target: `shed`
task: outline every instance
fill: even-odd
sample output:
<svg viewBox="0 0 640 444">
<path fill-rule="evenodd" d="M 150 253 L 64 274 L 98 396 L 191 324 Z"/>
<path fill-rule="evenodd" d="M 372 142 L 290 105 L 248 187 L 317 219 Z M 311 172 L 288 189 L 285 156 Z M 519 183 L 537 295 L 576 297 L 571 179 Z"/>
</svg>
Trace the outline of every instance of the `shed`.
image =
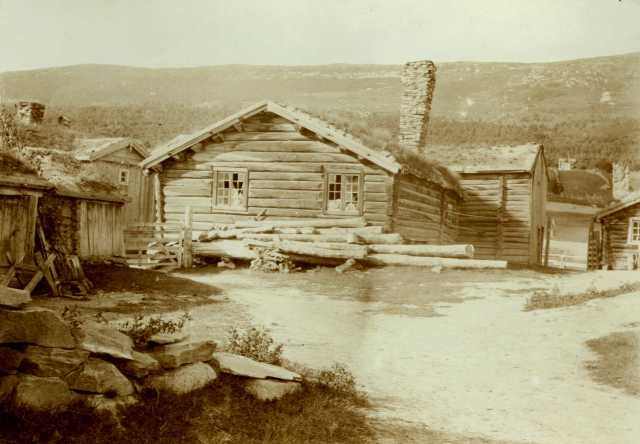
<svg viewBox="0 0 640 444">
<path fill-rule="evenodd" d="M 533 265 L 542 264 L 545 239 L 546 213 L 546 203 L 548 175 L 543 146 L 536 143 L 514 146 L 437 146 L 427 145 L 425 152 L 426 156 L 446 166 L 458 174 L 466 197 L 459 214 L 459 242 L 474 244 L 477 257 L 483 259 L 502 259 L 510 262 Z"/>
<path fill-rule="evenodd" d="M 124 206 L 126 225 L 134 225 L 153 221 L 153 193 L 152 184 L 148 177 L 143 174 L 139 164 L 149 153 L 143 143 L 135 139 L 124 137 L 116 138 L 88 138 L 76 140 L 72 157 L 81 162 L 83 170 L 88 173 L 99 171 L 104 181 L 116 187 L 120 195 L 124 196 L 127 200 Z"/>
<path fill-rule="evenodd" d="M 602 223 L 602 252 L 601 263 L 609 269 L 618 270 L 635 270 L 640 269 L 640 192 L 635 192 L 630 194 L 622 200 L 596 214 L 596 221 Z"/>
<path fill-rule="evenodd" d="M 396 231 L 409 240 L 437 243 L 452 241 L 457 235 L 456 215 L 462 194 L 456 179 L 446 168 L 409 154 L 405 157 L 371 149 L 348 134 L 300 110 L 263 100 L 193 134 L 181 137 L 155 150 L 140 164 L 143 168 L 153 170 L 156 183 L 156 221 L 161 222 L 180 222 L 187 207 L 191 208 L 194 222 L 204 228 L 216 223 L 229 223 L 258 216 L 268 218 L 338 218 L 362 216 L 371 224 L 384 226 L 388 231 Z"/>
</svg>

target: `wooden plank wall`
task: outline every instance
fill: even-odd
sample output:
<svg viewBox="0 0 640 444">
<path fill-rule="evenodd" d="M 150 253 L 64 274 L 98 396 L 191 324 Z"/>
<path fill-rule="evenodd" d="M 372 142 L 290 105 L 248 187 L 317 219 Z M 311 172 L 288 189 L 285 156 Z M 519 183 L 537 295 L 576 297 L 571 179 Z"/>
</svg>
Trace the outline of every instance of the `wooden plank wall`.
<svg viewBox="0 0 640 444">
<path fill-rule="evenodd" d="M 8 261 L 5 253 L 9 251 L 13 259 L 22 259 L 28 263 L 32 262 L 35 239 L 35 225 L 37 217 L 37 210 L 38 196 L 12 196 L 0 195 L 0 267 L 8 266 Z"/>
<path fill-rule="evenodd" d="M 531 192 L 530 187 L 530 177 L 525 174 L 463 174 L 461 183 L 466 193 L 466 198 L 462 205 L 459 224 L 458 242 L 473 244 L 476 249 L 476 257 L 482 259 L 501 259 L 516 263 L 529 263 L 530 254 L 529 249 L 531 228 L 530 213 Z"/>
<path fill-rule="evenodd" d="M 195 227 L 204 223 L 227 223 L 250 218 L 265 211 L 268 218 L 314 218 L 323 216 L 323 198 L 326 171 L 363 173 L 363 215 L 370 223 L 382 225 L 390 223 L 389 209 L 390 177 L 384 170 L 367 162 L 361 162 L 352 155 L 344 152 L 329 142 L 316 140 L 309 134 L 303 134 L 290 122 L 266 111 L 242 122 L 241 127 L 228 130 L 219 138 L 207 141 L 198 152 L 190 151 L 187 156 L 164 161 L 161 176 L 162 201 L 160 206 L 164 220 L 159 222 L 181 222 L 186 206 L 191 206 Z M 235 167 L 248 169 L 249 178 L 248 211 L 215 209 L 212 205 L 212 172 L 213 167 Z"/>
<path fill-rule="evenodd" d="M 606 235 L 604 237 L 605 260 L 611 270 L 628 270 L 628 257 L 640 253 L 640 246 L 628 243 L 629 218 L 634 217 L 640 217 L 640 204 L 636 204 L 613 214 L 607 217 L 603 220 L 603 224 Z"/>
<path fill-rule="evenodd" d="M 458 200 L 450 192 L 446 192 L 440 187 L 408 175 L 399 175 L 397 179 L 397 199 L 395 215 L 393 222 L 393 230 L 401 234 L 404 238 L 412 241 L 425 242 L 437 244 L 455 242 L 457 235 L 457 225 L 448 223 L 444 216 L 448 203 L 453 203 L 455 213 L 459 210 Z"/>
<path fill-rule="evenodd" d="M 79 257 L 86 258 L 120 256 L 124 255 L 124 230 L 126 226 L 124 209 L 122 205 L 109 202 L 78 200 L 78 217 Z"/>
<path fill-rule="evenodd" d="M 542 152 L 541 152 L 536 160 L 534 172 L 531 184 L 531 194 L 530 209 L 531 219 L 530 242 L 531 247 L 529 261 L 530 264 L 542 264 L 543 260 L 542 256 L 544 243 L 548 228 L 546 226 L 547 222 L 546 207 L 548 182 L 547 177 L 546 166 Z"/>
</svg>

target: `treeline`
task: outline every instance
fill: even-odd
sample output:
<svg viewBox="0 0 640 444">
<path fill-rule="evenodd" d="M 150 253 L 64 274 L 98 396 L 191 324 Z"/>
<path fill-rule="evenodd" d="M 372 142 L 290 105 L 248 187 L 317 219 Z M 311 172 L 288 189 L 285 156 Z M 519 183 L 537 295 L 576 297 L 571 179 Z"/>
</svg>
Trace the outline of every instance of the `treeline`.
<svg viewBox="0 0 640 444">
<path fill-rule="evenodd" d="M 478 144 L 520 144 L 530 142 L 540 142 L 544 144 L 548 160 L 552 164 L 556 164 L 559 157 L 571 157 L 577 159 L 577 168 L 593 168 L 601 166 L 603 160 L 624 160 L 639 166 L 636 158 L 640 149 L 640 121 L 631 119 L 600 119 L 568 120 L 562 123 L 544 124 L 529 121 L 521 124 L 492 122 L 477 120 L 456 120 L 445 118 L 433 118 L 430 123 L 428 143 L 447 145 Z M 39 131 L 26 132 L 27 144 L 49 145 L 65 149 L 74 137 L 112 137 L 127 136 L 137 138 L 151 147 L 171 139 L 180 134 L 193 132 L 233 113 L 247 104 L 230 102 L 214 106 L 199 107 L 175 104 L 134 106 L 47 107 L 45 123 Z M 318 109 L 311 113 L 354 135 L 373 148 L 391 148 L 396 144 L 399 119 L 399 113 L 335 111 Z M 71 120 L 70 128 L 60 128 L 57 124 L 57 119 L 61 114 Z"/>
</svg>

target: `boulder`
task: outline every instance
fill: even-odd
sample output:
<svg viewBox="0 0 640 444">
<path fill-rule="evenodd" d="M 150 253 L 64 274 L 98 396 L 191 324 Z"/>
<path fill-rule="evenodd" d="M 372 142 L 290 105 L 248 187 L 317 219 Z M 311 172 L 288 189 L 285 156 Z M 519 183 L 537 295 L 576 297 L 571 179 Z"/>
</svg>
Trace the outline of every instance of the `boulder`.
<svg viewBox="0 0 640 444">
<path fill-rule="evenodd" d="M 214 365 L 223 373 L 246 377 L 261 379 L 265 379 L 270 378 L 288 381 L 299 381 L 303 378 L 298 374 L 278 366 L 259 362 L 243 356 L 225 352 L 215 352 L 213 356 Z"/>
<path fill-rule="evenodd" d="M 159 333 L 154 335 L 149 338 L 148 343 L 151 345 L 165 345 L 172 344 L 185 341 L 190 335 L 183 333 Z"/>
<path fill-rule="evenodd" d="M 75 348 L 75 341 L 71 333 L 70 327 L 54 312 L 48 309 L 36 308 L 16 311 L 8 310 L 0 310 L 0 343 L 28 343 L 47 347 L 70 348 Z"/>
<path fill-rule="evenodd" d="M 263 401 L 277 400 L 288 394 L 298 391 L 301 387 L 300 383 L 289 381 L 282 381 L 266 379 L 252 379 L 245 382 L 244 387 L 245 391 L 253 396 L 257 399 Z"/>
<path fill-rule="evenodd" d="M 75 330 L 74 333 L 78 343 L 78 347 L 94 354 L 105 355 L 120 359 L 133 360 L 133 342 L 131 338 L 123 333 L 113 328 L 103 324 L 95 323 L 88 323 Z"/>
<path fill-rule="evenodd" d="M 18 406 L 29 408 L 33 410 L 44 411 L 62 409 L 66 407 L 74 401 L 75 397 L 65 382 L 58 378 L 54 377 L 43 378 L 29 375 L 20 375 L 18 383 L 15 388 L 14 403 Z"/>
<path fill-rule="evenodd" d="M 20 308 L 31 301 L 31 297 L 28 293 L 24 291 L 2 286 L 0 286 L 0 306 L 4 306 L 12 308 Z"/>
<path fill-rule="evenodd" d="M 216 348 L 216 343 L 212 341 L 203 341 L 201 342 L 188 342 L 165 345 L 156 347 L 152 349 L 152 355 L 160 364 L 164 369 L 171 369 L 179 367 L 183 365 L 199 362 L 205 362 L 211 360 Z"/>
<path fill-rule="evenodd" d="M 24 353 L 18 350 L 8 347 L 4 346 L 0 346 L 0 373 L 9 374 L 15 374 L 21 363 L 24 357 Z"/>
<path fill-rule="evenodd" d="M 163 374 L 148 377 L 145 381 L 144 387 L 154 389 L 160 391 L 167 391 L 176 394 L 183 394 L 200 389 L 213 382 L 217 378 L 217 374 L 212 367 L 202 362 L 192 364 L 183 366 L 177 369 L 169 371 Z"/>
<path fill-rule="evenodd" d="M 89 357 L 89 352 L 78 349 L 69 349 L 51 348 L 36 346 L 28 346 L 25 351 L 24 359 L 20 368 L 20 372 L 42 377 L 62 377 L 79 368 Z"/>
<path fill-rule="evenodd" d="M 10 375 L 6 376 L 0 377 L 0 404 L 6 399 L 10 397 L 19 381 L 19 377 L 14 375 Z"/>
<path fill-rule="evenodd" d="M 135 351 L 133 351 L 133 360 L 123 362 L 119 366 L 120 370 L 127 375 L 137 378 L 141 378 L 155 372 L 159 371 L 161 367 L 158 361 L 148 354 Z"/>
<path fill-rule="evenodd" d="M 134 393 L 134 388 L 130 381 L 111 363 L 95 358 L 90 358 L 83 367 L 71 373 L 64 378 L 71 389 L 83 392 L 96 393 L 104 394 L 105 393 L 114 393 L 119 396 L 127 396 Z"/>
</svg>

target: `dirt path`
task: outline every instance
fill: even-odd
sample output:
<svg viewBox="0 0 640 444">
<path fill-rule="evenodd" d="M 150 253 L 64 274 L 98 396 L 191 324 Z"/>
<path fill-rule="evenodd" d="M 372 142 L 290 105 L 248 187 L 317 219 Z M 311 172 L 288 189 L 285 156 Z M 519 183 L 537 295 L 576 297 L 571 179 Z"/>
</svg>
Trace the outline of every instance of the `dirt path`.
<svg viewBox="0 0 640 444">
<path fill-rule="evenodd" d="M 622 274 L 598 274 L 549 277 L 529 272 L 519 274 L 479 276 L 454 272 L 435 276 L 418 273 L 418 280 L 395 275 L 389 270 L 378 270 L 366 280 L 354 273 L 343 283 L 336 274 L 285 278 L 238 270 L 226 273 L 191 275 L 193 279 L 222 288 L 231 300 L 245 306 L 255 323 L 267 326 L 277 339 L 285 343 L 286 357 L 313 367 L 326 367 L 336 360 L 348 364 L 368 392 L 381 402 L 375 416 L 426 424 L 432 429 L 458 435 L 508 441 L 569 444 L 640 443 L 640 399 L 617 389 L 594 382 L 585 367 L 586 362 L 596 358 L 584 342 L 617 331 L 636 329 L 640 318 L 640 294 L 631 294 L 610 299 L 594 300 L 584 305 L 559 309 L 528 312 L 521 311 L 527 296 L 534 288 L 558 287 L 561 291 L 593 287 L 606 288 L 636 277 Z M 207 307 L 202 307 L 192 328 L 194 336 L 206 325 Z"/>
</svg>

